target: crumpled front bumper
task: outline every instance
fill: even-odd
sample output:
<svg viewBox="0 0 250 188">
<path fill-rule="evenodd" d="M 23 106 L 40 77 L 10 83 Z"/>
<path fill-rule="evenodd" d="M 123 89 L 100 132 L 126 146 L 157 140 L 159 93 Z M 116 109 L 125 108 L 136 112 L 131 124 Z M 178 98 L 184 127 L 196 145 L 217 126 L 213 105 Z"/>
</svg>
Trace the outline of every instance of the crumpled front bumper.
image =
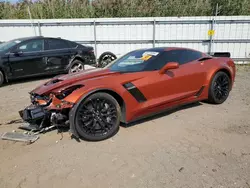
<svg viewBox="0 0 250 188">
<path fill-rule="evenodd" d="M 68 121 L 69 111 L 73 106 L 75 104 L 62 100 L 57 99 L 53 94 L 46 100 L 39 98 L 32 98 L 31 102 L 34 103 L 27 107 L 23 110 L 19 111 L 19 114 L 24 121 L 29 123 L 32 127 L 36 127 L 37 130 L 40 130 L 46 127 L 52 126 L 56 126 L 57 127 L 62 126 L 64 127 L 68 125 Z"/>
</svg>

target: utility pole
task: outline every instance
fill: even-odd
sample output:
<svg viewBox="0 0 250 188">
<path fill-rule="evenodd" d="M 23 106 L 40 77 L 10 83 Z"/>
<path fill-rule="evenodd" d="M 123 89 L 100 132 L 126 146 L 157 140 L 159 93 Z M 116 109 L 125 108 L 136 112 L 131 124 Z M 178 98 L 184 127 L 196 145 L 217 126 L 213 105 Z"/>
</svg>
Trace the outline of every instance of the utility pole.
<svg viewBox="0 0 250 188">
<path fill-rule="evenodd" d="M 37 36 L 36 31 L 36 27 L 35 29 L 34 25 L 31 13 L 30 8 L 28 5 L 27 10 L 31 21 L 31 25 L 34 30 L 35 36 Z"/>
</svg>

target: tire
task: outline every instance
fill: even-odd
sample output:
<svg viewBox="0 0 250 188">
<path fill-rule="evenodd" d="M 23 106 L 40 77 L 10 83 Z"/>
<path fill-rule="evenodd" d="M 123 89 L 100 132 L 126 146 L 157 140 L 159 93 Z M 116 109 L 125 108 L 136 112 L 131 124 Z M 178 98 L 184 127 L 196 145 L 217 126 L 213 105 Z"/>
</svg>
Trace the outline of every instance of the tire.
<svg viewBox="0 0 250 188">
<path fill-rule="evenodd" d="M 85 70 L 84 65 L 84 63 L 82 61 L 78 60 L 74 60 L 71 64 L 68 71 L 69 75 L 71 73 L 79 72 Z"/>
<path fill-rule="evenodd" d="M 75 126 L 77 133 L 82 139 L 90 141 L 99 141 L 107 139 L 111 137 L 118 132 L 119 128 L 120 121 L 121 115 L 121 110 L 119 105 L 115 98 L 108 94 L 103 92 L 99 92 L 93 94 L 79 104 L 76 110 L 74 115 L 75 121 Z"/>
<path fill-rule="evenodd" d="M 230 78 L 225 72 L 219 71 L 214 76 L 210 84 L 209 90 L 208 101 L 209 102 L 213 104 L 222 104 L 228 98 L 230 90 L 231 84 L 231 80 Z"/>
<path fill-rule="evenodd" d="M 117 59 L 116 55 L 111 52 L 103 52 L 105 53 L 101 54 L 98 60 L 98 67 L 101 67 L 102 68 L 106 66 L 116 59 Z"/>
<path fill-rule="evenodd" d="M 3 85 L 4 81 L 4 75 L 2 71 L 0 71 L 0 87 Z"/>
</svg>

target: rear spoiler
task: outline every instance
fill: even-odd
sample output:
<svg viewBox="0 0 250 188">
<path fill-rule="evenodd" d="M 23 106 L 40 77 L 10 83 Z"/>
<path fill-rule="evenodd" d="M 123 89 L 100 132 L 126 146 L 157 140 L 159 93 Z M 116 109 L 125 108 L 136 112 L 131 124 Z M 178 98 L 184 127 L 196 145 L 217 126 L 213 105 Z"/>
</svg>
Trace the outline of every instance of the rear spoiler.
<svg viewBox="0 0 250 188">
<path fill-rule="evenodd" d="M 211 54 L 211 56 L 216 57 L 226 57 L 230 58 L 231 56 L 230 52 L 215 52 Z"/>
</svg>

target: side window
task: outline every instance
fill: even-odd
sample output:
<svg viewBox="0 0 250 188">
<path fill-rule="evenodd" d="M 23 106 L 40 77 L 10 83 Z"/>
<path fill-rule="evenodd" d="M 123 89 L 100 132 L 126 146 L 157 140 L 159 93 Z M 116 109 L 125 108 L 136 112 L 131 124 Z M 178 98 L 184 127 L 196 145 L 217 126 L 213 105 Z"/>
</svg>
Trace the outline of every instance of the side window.
<svg viewBox="0 0 250 188">
<path fill-rule="evenodd" d="M 177 63 L 182 64 L 182 54 L 183 50 L 169 50 L 171 51 L 166 51 L 162 52 L 162 53 L 153 63 L 152 61 L 150 65 L 149 66 L 149 70 L 158 70 L 162 68 L 163 66 L 169 62 L 179 62 Z"/>
<path fill-rule="evenodd" d="M 161 69 L 164 65 L 170 62 L 177 62 L 181 65 L 198 59 L 202 57 L 202 54 L 199 52 L 191 50 L 180 49 L 176 50 L 173 50 L 161 52 L 163 53 L 156 59 L 148 65 L 147 70 L 157 70 Z"/>
<path fill-rule="evenodd" d="M 66 44 L 68 43 L 62 40 L 56 39 L 48 39 L 47 42 L 46 50 L 51 50 L 62 49 L 69 48 L 68 44 Z"/>
<path fill-rule="evenodd" d="M 34 52 L 43 51 L 44 47 L 44 43 L 43 40 L 32 40 L 27 42 L 26 42 L 17 47 L 18 52 L 19 51 L 26 52 Z"/>
<path fill-rule="evenodd" d="M 202 57 L 202 54 L 199 52 L 191 50 L 185 50 L 185 52 L 183 54 L 184 59 L 183 64 L 186 63 L 196 60 Z"/>
</svg>

